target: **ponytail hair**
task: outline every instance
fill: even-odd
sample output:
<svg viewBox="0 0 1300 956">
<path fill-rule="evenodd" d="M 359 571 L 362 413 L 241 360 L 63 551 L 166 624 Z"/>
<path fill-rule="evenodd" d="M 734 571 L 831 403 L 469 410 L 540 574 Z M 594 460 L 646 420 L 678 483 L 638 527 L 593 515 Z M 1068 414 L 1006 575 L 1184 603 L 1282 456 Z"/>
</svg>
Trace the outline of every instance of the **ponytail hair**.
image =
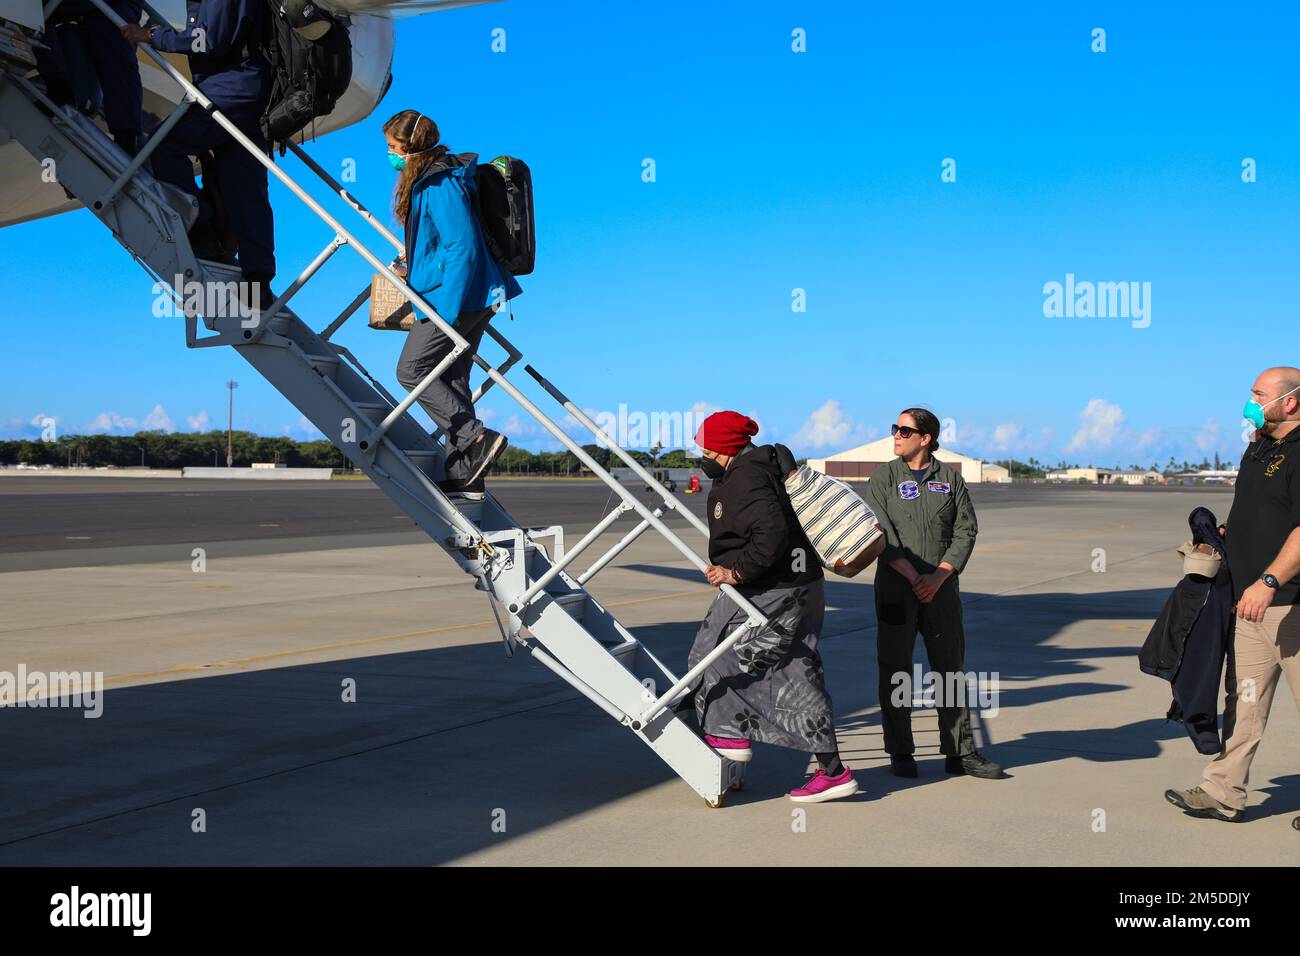
<svg viewBox="0 0 1300 956">
<path fill-rule="evenodd" d="M 928 409 L 917 407 L 904 409 L 900 414 L 910 416 L 916 424 L 918 432 L 931 436 L 930 452 L 940 449 L 939 439 L 940 423 L 936 415 Z"/>
<path fill-rule="evenodd" d="M 402 145 L 404 154 L 408 157 L 406 164 L 398 174 L 393 195 L 393 211 L 399 223 L 405 225 L 410 209 L 410 200 L 412 188 L 430 165 L 449 151 L 448 147 L 440 143 L 440 130 L 431 117 L 410 109 L 397 112 L 384 124 L 382 131 Z"/>
</svg>

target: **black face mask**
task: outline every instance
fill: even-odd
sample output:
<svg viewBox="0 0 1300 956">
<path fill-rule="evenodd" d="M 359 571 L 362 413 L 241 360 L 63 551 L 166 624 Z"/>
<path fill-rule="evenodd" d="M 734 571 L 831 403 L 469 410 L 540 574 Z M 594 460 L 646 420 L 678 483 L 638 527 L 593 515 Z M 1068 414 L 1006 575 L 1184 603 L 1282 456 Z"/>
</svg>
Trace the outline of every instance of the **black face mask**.
<svg viewBox="0 0 1300 956">
<path fill-rule="evenodd" d="M 725 467 L 712 458 L 704 457 L 701 461 L 701 468 L 705 475 L 711 480 L 716 480 L 722 477 L 726 471 Z"/>
</svg>

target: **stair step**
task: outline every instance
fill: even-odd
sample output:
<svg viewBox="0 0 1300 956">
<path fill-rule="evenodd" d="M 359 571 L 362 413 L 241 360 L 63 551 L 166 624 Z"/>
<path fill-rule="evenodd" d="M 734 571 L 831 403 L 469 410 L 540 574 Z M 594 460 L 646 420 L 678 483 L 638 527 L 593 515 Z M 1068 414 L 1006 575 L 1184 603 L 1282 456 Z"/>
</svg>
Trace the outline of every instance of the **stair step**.
<svg viewBox="0 0 1300 956">
<path fill-rule="evenodd" d="M 392 411 L 392 407 L 386 403 L 364 402 L 355 402 L 356 406 L 363 416 L 373 424 L 377 424 L 382 421 Z"/>
<path fill-rule="evenodd" d="M 207 259 L 197 259 L 208 278 L 224 281 L 237 281 L 243 276 L 239 266 Z"/>
<path fill-rule="evenodd" d="M 437 452 L 433 450 L 421 449 L 403 449 L 403 453 L 409 458 L 427 475 L 432 475 L 433 467 Z"/>
<path fill-rule="evenodd" d="M 586 592 L 567 592 L 567 593 L 551 595 L 552 599 L 563 608 L 576 620 L 581 621 L 585 609 L 588 596 Z"/>
<path fill-rule="evenodd" d="M 335 379 L 340 365 L 340 357 L 336 355 L 323 355 L 307 353 L 306 357 L 312 366 L 325 378 Z"/>
</svg>

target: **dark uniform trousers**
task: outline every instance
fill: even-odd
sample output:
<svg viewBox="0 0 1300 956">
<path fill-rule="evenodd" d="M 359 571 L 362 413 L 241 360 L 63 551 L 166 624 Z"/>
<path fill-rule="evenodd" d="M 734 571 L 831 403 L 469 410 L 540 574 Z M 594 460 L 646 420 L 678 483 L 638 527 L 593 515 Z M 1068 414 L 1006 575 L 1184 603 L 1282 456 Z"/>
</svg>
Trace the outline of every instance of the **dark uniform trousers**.
<svg viewBox="0 0 1300 956">
<path fill-rule="evenodd" d="M 894 696 L 899 693 L 895 674 L 908 674 L 906 687 L 917 693 L 922 689 L 912 681 L 915 640 L 918 630 L 923 638 L 930 670 L 938 675 L 935 692 L 939 703 L 938 712 L 941 751 L 946 756 L 962 756 L 975 752 L 967 705 L 965 680 L 949 681 L 945 675 L 964 672 L 964 631 L 957 575 L 952 575 L 946 580 L 929 605 L 919 602 L 903 575 L 883 567 L 877 577 L 875 595 L 878 621 L 877 650 L 880 701 L 885 751 L 891 755 L 911 755 L 914 750 L 909 692 L 904 706 L 894 704 Z M 959 700 L 944 699 L 952 686 L 958 687 Z"/>
<path fill-rule="evenodd" d="M 89 3 L 66 0 L 55 12 L 52 25 L 44 34 L 44 47 L 35 47 L 38 67 L 52 98 L 60 104 L 70 102 L 80 111 L 90 115 L 102 104 L 106 124 L 118 143 L 131 154 L 137 148 L 142 129 L 142 83 L 135 49 L 109 20 Z M 138 22 L 141 8 L 129 0 L 115 0 L 110 5 L 128 22 Z"/>
<path fill-rule="evenodd" d="M 239 144 L 202 108 L 192 105 L 152 154 L 152 168 L 157 179 L 177 186 L 198 199 L 200 205 L 196 226 L 211 221 L 216 213 L 210 196 L 196 184 L 190 157 L 211 149 L 215 162 L 215 172 L 225 209 L 239 245 L 239 263 L 243 273 L 272 277 L 275 273 L 273 212 L 269 199 L 267 170 L 256 158 Z M 216 107 L 261 149 L 265 143 L 259 127 L 262 105 L 224 106 L 214 98 Z"/>
</svg>

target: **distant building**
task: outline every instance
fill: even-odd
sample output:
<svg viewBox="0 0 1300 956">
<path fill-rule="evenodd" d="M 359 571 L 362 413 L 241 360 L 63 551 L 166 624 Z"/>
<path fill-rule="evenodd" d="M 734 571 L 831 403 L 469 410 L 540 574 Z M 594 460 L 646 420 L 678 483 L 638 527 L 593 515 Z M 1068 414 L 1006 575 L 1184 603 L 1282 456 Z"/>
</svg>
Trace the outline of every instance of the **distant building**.
<svg viewBox="0 0 1300 956">
<path fill-rule="evenodd" d="M 1004 483 L 1012 481 L 1012 477 L 1009 468 L 999 464 L 987 462 L 983 462 L 982 473 L 983 481 Z"/>
<path fill-rule="evenodd" d="M 868 480 L 877 467 L 895 458 L 892 437 L 887 436 L 876 441 L 832 455 L 823 459 L 808 459 L 808 465 L 813 469 L 834 477 L 852 481 Z M 968 484 L 1010 480 L 1008 468 L 992 464 L 942 446 L 935 454 L 936 458 L 957 470 Z"/>
<path fill-rule="evenodd" d="M 1089 466 L 1052 470 L 1046 474 L 1047 481 L 1102 484 L 1148 485 L 1164 483 L 1164 478 L 1159 472 L 1152 470 L 1128 470 L 1113 468 L 1101 468 Z"/>
<path fill-rule="evenodd" d="M 1219 484 L 1234 485 L 1238 474 L 1236 469 L 1203 469 L 1201 470 L 1169 474 L 1167 478 L 1167 483 L 1180 485 Z"/>
</svg>

